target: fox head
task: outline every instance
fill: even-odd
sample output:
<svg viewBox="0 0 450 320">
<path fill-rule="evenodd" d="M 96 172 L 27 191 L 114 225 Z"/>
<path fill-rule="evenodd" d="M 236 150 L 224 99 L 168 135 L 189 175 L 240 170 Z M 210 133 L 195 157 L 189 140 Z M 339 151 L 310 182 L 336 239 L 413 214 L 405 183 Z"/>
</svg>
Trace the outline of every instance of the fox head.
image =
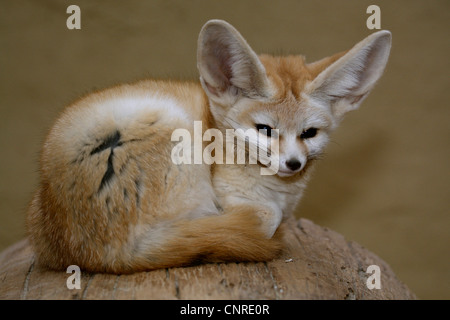
<svg viewBox="0 0 450 320">
<path fill-rule="evenodd" d="M 222 20 L 210 20 L 205 24 L 200 33 L 198 43 L 197 62 L 202 86 L 209 99 L 211 111 L 219 129 L 241 129 L 238 133 L 250 129 L 258 130 L 255 139 L 245 137 L 250 145 L 258 144 L 259 138 L 269 137 L 276 140 L 277 151 L 272 148 L 269 153 L 276 156 L 278 163 L 276 174 L 281 177 L 292 176 L 303 170 L 310 160 L 317 158 L 322 152 L 329 139 L 330 134 L 337 126 L 347 112 L 356 109 L 367 96 L 381 76 L 387 63 L 391 45 L 391 32 L 381 31 L 372 34 L 346 52 L 336 54 L 313 63 L 306 64 L 302 56 L 275 57 L 268 55 L 258 56 L 234 27 Z"/>
</svg>

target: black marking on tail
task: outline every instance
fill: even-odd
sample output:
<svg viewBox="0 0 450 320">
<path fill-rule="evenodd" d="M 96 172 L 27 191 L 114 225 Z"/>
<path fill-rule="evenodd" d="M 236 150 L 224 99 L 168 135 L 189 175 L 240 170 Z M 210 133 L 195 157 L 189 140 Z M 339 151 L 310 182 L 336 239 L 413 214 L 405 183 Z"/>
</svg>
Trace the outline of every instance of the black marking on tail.
<svg viewBox="0 0 450 320">
<path fill-rule="evenodd" d="M 111 148 L 112 151 L 115 147 L 123 145 L 122 144 L 121 140 L 120 142 L 121 135 L 119 131 L 116 131 L 114 134 L 109 136 L 104 140 L 102 144 L 101 144 L 93 150 L 91 151 L 90 155 L 101 152 L 102 151 Z"/>
<path fill-rule="evenodd" d="M 103 189 L 106 184 L 112 179 L 115 174 L 113 164 L 114 148 L 122 145 L 122 142 L 120 141 L 121 135 L 119 131 L 117 131 L 112 135 L 107 137 L 103 142 L 103 143 L 93 150 L 91 151 L 91 155 L 98 153 L 110 148 L 111 150 L 107 162 L 107 168 L 105 173 L 100 183 L 98 191 L 99 193 Z"/>
<path fill-rule="evenodd" d="M 140 195 L 141 189 L 140 191 L 141 185 L 140 177 L 139 176 L 135 179 L 136 195 L 136 207 L 139 208 L 140 208 Z"/>
<path fill-rule="evenodd" d="M 108 158 L 107 165 L 107 169 L 101 181 L 98 192 L 100 192 L 107 183 L 111 180 L 115 173 L 114 171 L 113 164 L 113 150 L 111 150 L 111 152 Z"/>
</svg>

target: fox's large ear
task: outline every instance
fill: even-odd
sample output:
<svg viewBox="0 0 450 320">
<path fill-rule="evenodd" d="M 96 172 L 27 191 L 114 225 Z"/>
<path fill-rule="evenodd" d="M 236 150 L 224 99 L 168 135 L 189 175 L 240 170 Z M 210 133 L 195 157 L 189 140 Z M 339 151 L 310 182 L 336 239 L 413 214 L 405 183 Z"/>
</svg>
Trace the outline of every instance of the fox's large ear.
<svg viewBox="0 0 450 320">
<path fill-rule="evenodd" d="M 336 120 L 340 120 L 346 112 L 356 109 L 373 88 L 375 84 L 382 74 L 387 63 L 391 46 L 391 33 L 388 31 L 379 31 L 369 36 L 355 46 L 344 55 L 326 68 L 307 86 L 306 91 L 311 98 L 315 99 L 321 103 L 325 103 L 331 107 Z"/>
<path fill-rule="evenodd" d="M 200 79 L 203 87 L 210 99 L 223 104 L 232 104 L 241 96 L 256 98 L 267 97 L 269 85 L 264 67 L 255 53 L 236 29 L 227 22 L 220 20 L 210 20 L 203 27 L 200 33 L 198 41 L 197 64 L 200 74 Z"/>
</svg>

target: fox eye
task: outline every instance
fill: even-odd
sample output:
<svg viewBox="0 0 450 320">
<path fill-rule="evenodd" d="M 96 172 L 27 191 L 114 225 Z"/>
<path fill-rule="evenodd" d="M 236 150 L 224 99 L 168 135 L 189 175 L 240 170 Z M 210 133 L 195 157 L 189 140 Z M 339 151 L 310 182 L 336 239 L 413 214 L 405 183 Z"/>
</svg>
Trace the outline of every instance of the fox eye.
<svg viewBox="0 0 450 320">
<path fill-rule="evenodd" d="M 265 130 L 264 134 L 265 133 L 269 138 L 271 136 L 271 132 L 272 128 L 268 125 L 262 124 L 257 124 L 255 125 L 257 130 L 259 131 L 261 130 Z"/>
<path fill-rule="evenodd" d="M 315 137 L 317 133 L 318 129 L 316 128 L 310 128 L 308 129 L 303 131 L 300 136 L 301 139 L 307 139 Z"/>
</svg>

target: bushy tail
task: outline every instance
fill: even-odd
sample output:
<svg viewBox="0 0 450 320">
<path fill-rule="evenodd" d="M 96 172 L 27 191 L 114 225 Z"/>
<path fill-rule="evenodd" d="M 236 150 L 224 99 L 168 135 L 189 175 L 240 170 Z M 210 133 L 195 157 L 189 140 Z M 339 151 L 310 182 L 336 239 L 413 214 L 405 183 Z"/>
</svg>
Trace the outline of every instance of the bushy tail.
<svg viewBox="0 0 450 320">
<path fill-rule="evenodd" d="M 282 244 L 280 232 L 276 232 L 272 238 L 268 239 L 261 230 L 261 222 L 252 208 L 237 208 L 233 211 L 219 216 L 211 216 L 190 220 L 178 221 L 169 229 L 171 234 L 167 236 L 168 240 L 156 249 L 153 245 L 148 251 L 143 245 L 135 257 L 133 271 L 192 265 L 210 262 L 219 262 L 268 261 L 273 259 L 281 252 Z"/>
</svg>

